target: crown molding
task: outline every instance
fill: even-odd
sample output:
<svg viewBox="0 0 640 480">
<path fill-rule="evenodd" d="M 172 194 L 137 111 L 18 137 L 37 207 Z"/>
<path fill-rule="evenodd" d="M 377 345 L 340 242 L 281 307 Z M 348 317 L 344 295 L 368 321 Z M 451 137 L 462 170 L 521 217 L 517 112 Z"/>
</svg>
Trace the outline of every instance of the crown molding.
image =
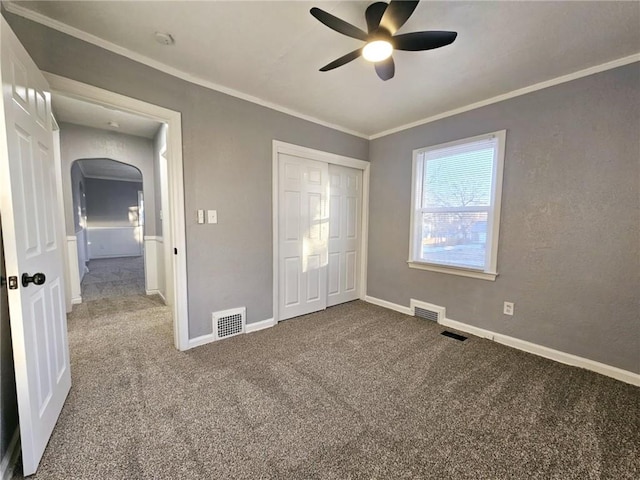
<svg viewBox="0 0 640 480">
<path fill-rule="evenodd" d="M 48 27 L 127 58 L 188 82 L 216 91 L 304 120 L 348 134 L 368 140 L 369 135 L 304 114 L 283 106 L 201 78 L 123 47 L 67 24 L 51 18 L 10 1 L 1 2 L 5 9 L 9 12 Z"/>
<path fill-rule="evenodd" d="M 132 60 L 194 84 L 238 98 L 285 114 L 351 135 L 368 140 L 373 140 L 419 126 L 489 105 L 564 83 L 598 73 L 640 61 L 640 52 L 611 61 L 538 83 L 487 99 L 431 116 L 406 124 L 376 133 L 370 135 L 310 116 L 271 102 L 207 80 L 162 63 L 69 25 L 51 18 L 10 1 L 2 1 L 4 8 L 11 13 L 43 25 Z"/>
<path fill-rule="evenodd" d="M 503 94 L 478 102 L 432 116 L 410 123 L 374 134 L 369 137 L 369 140 L 373 140 L 442 119 L 516 97 L 581 78 L 598 73 L 640 61 L 640 52 L 632 55 L 594 66 L 532 85 Z"/>
</svg>

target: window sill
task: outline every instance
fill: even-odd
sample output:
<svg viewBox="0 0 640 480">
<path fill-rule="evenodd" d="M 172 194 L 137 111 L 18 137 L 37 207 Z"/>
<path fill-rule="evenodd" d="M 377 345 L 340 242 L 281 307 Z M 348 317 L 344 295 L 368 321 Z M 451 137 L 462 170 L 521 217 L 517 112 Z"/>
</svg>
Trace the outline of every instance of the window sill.
<svg viewBox="0 0 640 480">
<path fill-rule="evenodd" d="M 494 282 L 499 273 L 492 273 L 466 269 L 442 266 L 431 264 L 416 262 L 411 260 L 406 262 L 410 268 L 418 269 L 461 276 L 492 281 Z"/>
</svg>

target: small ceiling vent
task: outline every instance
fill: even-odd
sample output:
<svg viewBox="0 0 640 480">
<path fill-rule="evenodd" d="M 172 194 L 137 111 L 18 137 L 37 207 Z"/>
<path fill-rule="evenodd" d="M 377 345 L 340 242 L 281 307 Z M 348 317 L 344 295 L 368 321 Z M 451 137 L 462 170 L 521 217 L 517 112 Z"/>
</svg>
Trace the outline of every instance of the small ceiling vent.
<svg viewBox="0 0 640 480">
<path fill-rule="evenodd" d="M 444 307 L 442 307 L 413 299 L 410 299 L 410 307 L 412 312 L 414 316 L 439 323 L 445 318 L 446 318 L 445 313 L 446 311 Z"/>
<path fill-rule="evenodd" d="M 217 312 L 212 313 L 213 329 L 216 341 L 218 340 L 244 333 L 246 324 L 246 308 L 244 307 Z"/>
</svg>

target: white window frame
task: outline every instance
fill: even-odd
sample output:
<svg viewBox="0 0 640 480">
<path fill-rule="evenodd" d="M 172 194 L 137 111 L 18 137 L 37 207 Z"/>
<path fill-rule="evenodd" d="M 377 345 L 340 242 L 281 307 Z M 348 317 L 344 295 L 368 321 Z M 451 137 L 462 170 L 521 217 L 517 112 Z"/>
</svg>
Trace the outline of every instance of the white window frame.
<svg viewBox="0 0 640 480">
<path fill-rule="evenodd" d="M 506 130 L 494 132 L 437 145 L 417 149 L 413 151 L 412 180 L 409 253 L 408 267 L 493 281 L 498 276 L 497 267 L 497 259 L 502 191 Z M 424 209 L 420 208 L 422 195 L 422 184 L 423 154 L 430 151 L 496 138 L 497 138 L 497 150 L 494 156 L 492 175 L 491 206 L 488 213 L 485 269 L 477 269 L 430 263 L 419 260 L 419 249 L 422 244 L 421 222 L 418 218 Z"/>
</svg>

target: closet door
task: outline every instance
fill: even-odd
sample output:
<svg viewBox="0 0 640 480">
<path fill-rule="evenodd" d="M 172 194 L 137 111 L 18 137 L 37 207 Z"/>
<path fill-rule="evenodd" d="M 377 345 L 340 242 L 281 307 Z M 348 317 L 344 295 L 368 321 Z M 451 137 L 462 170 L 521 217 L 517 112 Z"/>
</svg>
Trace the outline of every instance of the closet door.
<svg viewBox="0 0 640 480">
<path fill-rule="evenodd" d="M 279 154 L 279 215 L 278 219 L 279 257 L 279 316 L 282 320 L 325 309 L 327 305 L 327 244 L 329 227 L 327 194 L 329 182 L 328 164 L 300 157 L 283 154 Z"/>
<path fill-rule="evenodd" d="M 360 295 L 359 275 L 361 258 L 360 250 L 361 240 L 362 205 L 362 171 L 346 167 L 330 164 L 329 169 L 330 204 L 329 211 L 328 270 L 328 287 L 327 306 L 334 305 L 358 299 Z"/>
</svg>

